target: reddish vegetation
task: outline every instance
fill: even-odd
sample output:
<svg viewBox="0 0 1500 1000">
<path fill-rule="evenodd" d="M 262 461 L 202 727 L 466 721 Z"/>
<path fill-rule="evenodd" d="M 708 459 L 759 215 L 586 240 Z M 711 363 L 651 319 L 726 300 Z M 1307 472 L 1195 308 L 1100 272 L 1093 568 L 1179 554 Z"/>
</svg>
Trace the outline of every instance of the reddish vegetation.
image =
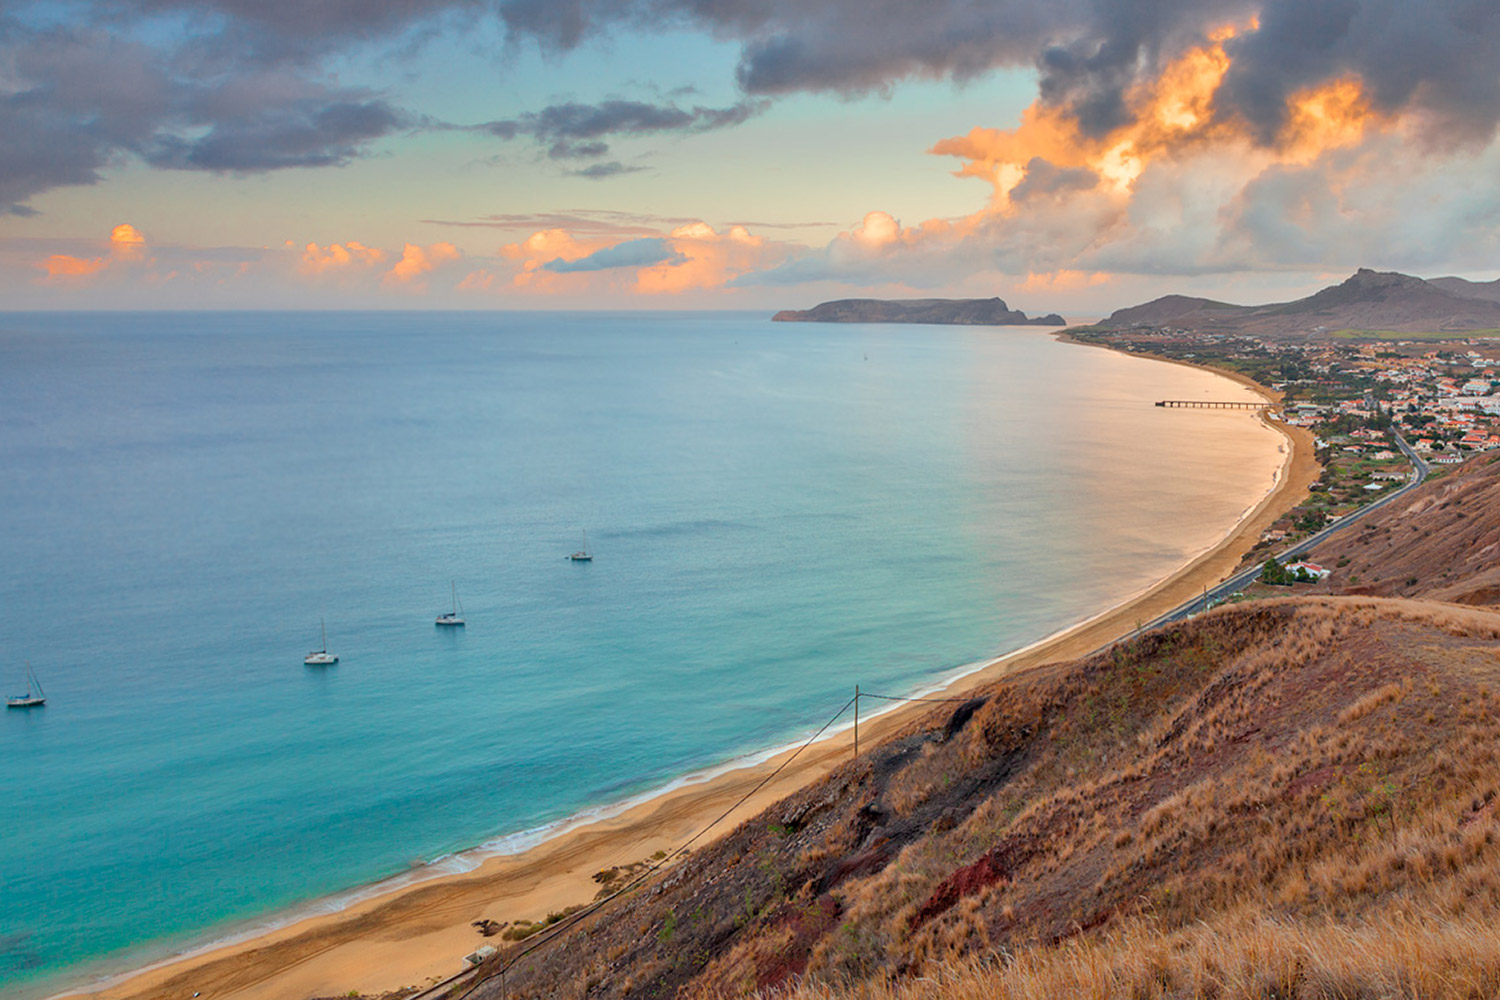
<svg viewBox="0 0 1500 1000">
<path fill-rule="evenodd" d="M 983 889 L 1010 878 L 1021 851 L 1015 841 L 1007 841 L 985 853 L 978 861 L 960 868 L 941 882 L 911 918 L 910 925 L 913 930 L 949 909 L 963 897 L 972 895 Z"/>
</svg>

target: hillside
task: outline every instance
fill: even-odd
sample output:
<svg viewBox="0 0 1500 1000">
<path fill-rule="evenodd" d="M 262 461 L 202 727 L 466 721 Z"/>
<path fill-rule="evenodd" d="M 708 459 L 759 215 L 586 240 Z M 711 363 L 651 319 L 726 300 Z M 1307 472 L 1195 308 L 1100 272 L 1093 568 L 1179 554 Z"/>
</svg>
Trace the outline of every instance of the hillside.
<svg viewBox="0 0 1500 1000">
<path fill-rule="evenodd" d="M 1422 485 L 1398 504 L 1375 513 L 1346 532 L 1337 533 L 1311 554 L 1312 560 L 1333 571 L 1324 588 L 1334 592 L 1402 596 L 1416 595 L 1463 604 L 1500 604 L 1500 463 L 1494 455 L 1481 455 L 1456 468 L 1453 473 Z"/>
<path fill-rule="evenodd" d="M 964 703 L 935 706 L 927 719 L 773 808 L 557 941 L 480 985 L 474 997 L 719 997 L 776 989 L 807 997 L 964 996 L 1100 997 L 1491 996 L 1500 988 L 1500 941 L 1491 932 L 1500 899 L 1500 614 L 1425 601 L 1305 596 L 1226 607 L 1083 660 L 1033 670 L 995 684 Z"/>
<path fill-rule="evenodd" d="M 1205 331 L 1245 334 L 1271 338 L 1312 336 L 1344 330 L 1423 332 L 1462 332 L 1500 329 L 1500 293 L 1486 298 L 1487 287 L 1455 279 L 1441 279 L 1431 282 L 1404 274 L 1361 269 L 1343 282 L 1296 301 L 1255 306 L 1240 306 L 1174 295 L 1117 311 L 1097 325 L 1104 328 L 1123 329 L 1135 326 L 1166 326 Z M 1460 293 L 1457 281 L 1468 288 Z"/>
<path fill-rule="evenodd" d="M 1475 282 L 1457 277 L 1441 277 L 1429 280 L 1430 284 L 1446 292 L 1466 297 L 1500 301 L 1500 279 L 1488 282 Z"/>
<path fill-rule="evenodd" d="M 1010 309 L 1002 298 L 985 299 L 926 299 L 904 300 L 854 299 L 824 302 L 808 310 L 782 310 L 771 317 L 776 322 L 893 323 L 960 325 L 1033 325 L 1062 326 L 1066 321 L 1056 313 L 1030 319 L 1023 311 Z"/>
<path fill-rule="evenodd" d="M 1174 326 L 1189 327 L 1210 326 L 1229 322 L 1246 311 L 1247 307 L 1206 299 L 1172 294 L 1141 305 L 1118 310 L 1097 325 L 1115 328 L 1138 326 Z"/>
</svg>

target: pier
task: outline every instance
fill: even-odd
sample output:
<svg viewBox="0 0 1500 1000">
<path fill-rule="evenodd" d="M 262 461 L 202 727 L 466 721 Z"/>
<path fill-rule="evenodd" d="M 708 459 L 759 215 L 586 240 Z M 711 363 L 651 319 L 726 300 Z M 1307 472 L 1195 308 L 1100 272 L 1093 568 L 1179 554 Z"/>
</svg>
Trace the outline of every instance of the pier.
<svg viewBox="0 0 1500 1000">
<path fill-rule="evenodd" d="M 1211 408 L 1256 410 L 1271 404 L 1264 402 L 1220 401 L 1181 400 L 1161 400 L 1154 403 L 1157 407 L 1180 408 Z"/>
</svg>

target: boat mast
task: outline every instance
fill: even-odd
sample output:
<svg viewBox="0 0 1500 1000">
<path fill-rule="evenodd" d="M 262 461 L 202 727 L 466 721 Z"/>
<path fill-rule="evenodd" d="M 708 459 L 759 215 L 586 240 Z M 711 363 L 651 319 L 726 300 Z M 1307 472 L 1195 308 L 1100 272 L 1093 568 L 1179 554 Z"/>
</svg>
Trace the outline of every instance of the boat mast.
<svg viewBox="0 0 1500 1000">
<path fill-rule="evenodd" d="M 322 648 L 321 652 L 325 653 L 327 652 L 326 629 L 326 619 L 320 618 L 320 625 L 322 633 Z"/>
</svg>

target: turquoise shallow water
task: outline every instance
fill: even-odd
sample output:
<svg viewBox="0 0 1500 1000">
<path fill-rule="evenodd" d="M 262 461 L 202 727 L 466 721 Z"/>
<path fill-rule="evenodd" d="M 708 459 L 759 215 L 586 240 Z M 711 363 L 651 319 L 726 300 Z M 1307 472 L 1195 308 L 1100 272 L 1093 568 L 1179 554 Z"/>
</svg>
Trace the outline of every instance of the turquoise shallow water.
<svg viewBox="0 0 1500 1000">
<path fill-rule="evenodd" d="M 1221 379 L 1057 342 L 1039 331 L 773 325 L 760 315 L 524 314 L 13 314 L 0 320 L 0 693 L 22 688 L 29 658 L 50 695 L 46 709 L 0 715 L 0 988 L 24 997 L 149 959 L 239 924 L 662 784 L 686 772 L 810 733 L 854 687 L 906 691 L 1101 610 L 1203 547 L 1269 484 L 1276 439 L 1243 417 L 1185 417 L 1148 406 L 1161 395 L 1233 395 Z M 433 628 L 455 579 L 470 624 L 462 631 Z M 323 616 L 339 666 L 303 668 Z M 586 528 L 595 562 L 567 562 Z"/>
</svg>

